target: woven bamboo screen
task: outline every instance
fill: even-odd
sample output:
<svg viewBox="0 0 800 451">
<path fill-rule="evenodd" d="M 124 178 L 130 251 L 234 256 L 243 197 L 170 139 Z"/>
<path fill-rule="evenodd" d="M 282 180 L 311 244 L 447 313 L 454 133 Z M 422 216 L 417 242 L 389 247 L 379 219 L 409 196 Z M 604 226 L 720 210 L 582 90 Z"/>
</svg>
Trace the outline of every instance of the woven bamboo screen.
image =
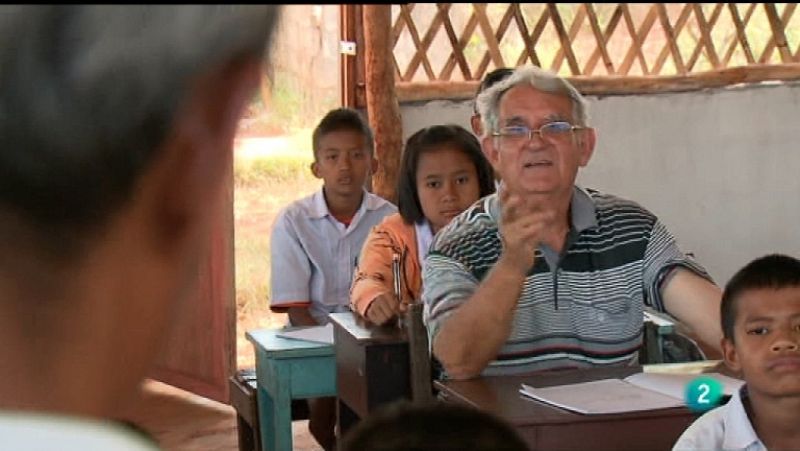
<svg viewBox="0 0 800 451">
<path fill-rule="evenodd" d="M 800 78 L 800 13 L 795 14 L 797 4 L 756 3 L 526 4 L 393 4 L 392 12 L 395 76 L 401 101 L 429 97 L 470 97 L 478 80 L 494 68 L 534 64 L 569 77 L 585 92 L 632 92 L 689 89 L 748 81 Z"/>
</svg>

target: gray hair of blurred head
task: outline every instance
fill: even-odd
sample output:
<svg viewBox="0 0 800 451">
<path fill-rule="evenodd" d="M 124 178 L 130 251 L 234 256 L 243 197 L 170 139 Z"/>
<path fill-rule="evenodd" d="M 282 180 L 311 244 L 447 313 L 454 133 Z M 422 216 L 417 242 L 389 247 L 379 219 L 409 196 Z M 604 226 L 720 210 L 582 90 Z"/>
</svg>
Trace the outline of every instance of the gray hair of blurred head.
<svg viewBox="0 0 800 451">
<path fill-rule="evenodd" d="M 535 66 L 524 66 L 516 69 L 513 74 L 487 89 L 478 96 L 476 100 L 483 127 L 484 136 L 488 136 L 493 132 L 497 131 L 499 124 L 499 112 L 500 102 L 504 94 L 513 87 L 520 85 L 529 85 L 542 92 L 560 95 L 569 98 L 573 106 L 572 116 L 577 125 L 588 126 L 588 108 L 586 100 L 574 86 L 565 79 L 550 71 L 547 71 Z"/>
<path fill-rule="evenodd" d="M 194 79 L 242 59 L 265 58 L 279 8 L 274 6 L 192 5 L 67 5 L 45 6 L 0 6 L 0 164 L 0 218 L 11 218 L 58 247 L 77 243 L 87 232 L 100 226 L 129 198 L 135 182 L 147 167 L 156 158 Z"/>
</svg>

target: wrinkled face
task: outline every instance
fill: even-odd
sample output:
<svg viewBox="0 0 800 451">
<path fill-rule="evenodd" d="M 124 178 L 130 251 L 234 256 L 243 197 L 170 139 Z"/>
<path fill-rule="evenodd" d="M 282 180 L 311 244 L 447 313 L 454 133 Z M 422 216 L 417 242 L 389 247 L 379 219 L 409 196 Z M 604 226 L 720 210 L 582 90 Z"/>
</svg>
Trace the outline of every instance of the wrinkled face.
<svg viewBox="0 0 800 451">
<path fill-rule="evenodd" d="M 452 218 L 459 214 L 479 199 L 480 191 L 478 176 L 476 167 L 465 153 L 451 147 L 444 147 L 439 149 L 426 151 L 420 156 L 416 173 L 416 186 L 421 207 L 424 215 L 431 224 L 434 233 L 449 223 Z"/>
<path fill-rule="evenodd" d="M 572 115 L 572 102 L 568 97 L 539 91 L 529 85 L 518 85 L 504 93 L 499 105 L 498 131 L 502 136 L 487 136 L 483 143 L 488 157 L 510 191 L 521 194 L 554 194 L 571 192 L 578 168 L 586 165 L 590 159 L 594 145 L 594 130 L 587 128 L 572 130 L 569 125 L 577 125 Z M 525 133 L 526 129 L 538 130 L 542 127 L 557 122 L 562 123 L 563 130 L 557 130 L 544 136 L 536 132 L 531 136 Z"/>
<path fill-rule="evenodd" d="M 749 290 L 741 294 L 736 303 L 736 321 L 734 325 L 734 343 L 727 339 L 723 339 L 723 350 L 726 363 L 735 370 L 743 373 L 750 391 L 765 396 L 791 396 L 800 397 L 800 286 L 775 289 L 769 288 Z"/>
<path fill-rule="evenodd" d="M 346 197 L 360 196 L 370 173 L 375 170 L 375 162 L 370 152 L 365 138 L 362 133 L 352 130 L 341 130 L 328 133 L 322 136 L 319 141 L 319 148 L 316 156 L 316 160 L 312 165 L 312 171 L 316 177 L 323 179 L 327 192 Z"/>
</svg>

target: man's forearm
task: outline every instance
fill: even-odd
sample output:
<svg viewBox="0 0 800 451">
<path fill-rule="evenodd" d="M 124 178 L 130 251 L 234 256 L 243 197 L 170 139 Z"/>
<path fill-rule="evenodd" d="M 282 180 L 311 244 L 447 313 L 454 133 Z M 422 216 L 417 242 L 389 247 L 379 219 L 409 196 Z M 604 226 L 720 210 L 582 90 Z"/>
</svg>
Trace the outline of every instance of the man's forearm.
<svg viewBox="0 0 800 451">
<path fill-rule="evenodd" d="M 691 330 L 693 334 L 706 344 L 719 351 L 722 335 L 720 321 L 720 308 L 721 290 L 714 284 L 684 268 L 676 268 L 676 273 L 662 290 L 665 309 Z"/>
<path fill-rule="evenodd" d="M 505 263 L 502 256 L 473 295 L 451 315 L 443 323 L 434 341 L 433 350 L 437 358 L 441 361 L 450 377 L 459 379 L 472 377 L 478 375 L 496 355 L 507 339 L 510 333 L 515 310 L 525 276 L 512 265 Z"/>
</svg>

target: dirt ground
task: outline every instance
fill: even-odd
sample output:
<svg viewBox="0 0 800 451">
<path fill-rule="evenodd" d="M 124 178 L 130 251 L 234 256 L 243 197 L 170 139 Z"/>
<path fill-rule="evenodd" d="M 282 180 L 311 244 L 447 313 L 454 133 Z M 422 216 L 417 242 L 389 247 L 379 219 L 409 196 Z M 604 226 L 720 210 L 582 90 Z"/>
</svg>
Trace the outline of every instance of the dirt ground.
<svg viewBox="0 0 800 451">
<path fill-rule="evenodd" d="M 156 440 L 165 451 L 238 451 L 238 438 L 235 411 L 233 407 L 210 400 L 159 382 L 148 380 L 142 385 L 142 399 L 126 417 Z M 298 451 L 320 451 L 321 449 L 308 431 L 308 421 L 296 421 L 292 423 L 293 439 L 293 450 Z"/>
</svg>

